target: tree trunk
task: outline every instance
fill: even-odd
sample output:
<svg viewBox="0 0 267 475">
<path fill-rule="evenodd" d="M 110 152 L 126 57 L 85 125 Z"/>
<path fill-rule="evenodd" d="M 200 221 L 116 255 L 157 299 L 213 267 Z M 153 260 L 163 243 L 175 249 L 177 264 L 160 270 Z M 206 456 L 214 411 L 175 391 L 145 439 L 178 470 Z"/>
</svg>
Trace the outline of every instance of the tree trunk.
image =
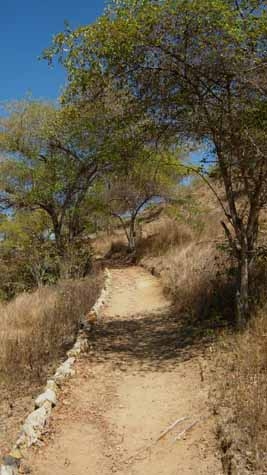
<svg viewBox="0 0 267 475">
<path fill-rule="evenodd" d="M 129 232 L 128 243 L 129 247 L 129 251 L 131 252 L 135 251 L 136 247 L 136 239 L 135 222 L 135 217 L 131 217 Z"/>
<path fill-rule="evenodd" d="M 249 314 L 249 258 L 247 250 L 243 248 L 240 252 L 240 259 L 238 267 L 238 287 L 236 295 L 237 315 L 237 326 L 240 328 L 244 327 Z"/>
<path fill-rule="evenodd" d="M 56 244 L 57 251 L 59 255 L 59 256 L 63 257 L 64 255 L 64 247 L 62 239 L 61 230 L 62 232 L 62 227 L 59 222 L 56 216 L 54 216 L 56 215 L 52 216 L 53 226 L 54 235 Z"/>
</svg>

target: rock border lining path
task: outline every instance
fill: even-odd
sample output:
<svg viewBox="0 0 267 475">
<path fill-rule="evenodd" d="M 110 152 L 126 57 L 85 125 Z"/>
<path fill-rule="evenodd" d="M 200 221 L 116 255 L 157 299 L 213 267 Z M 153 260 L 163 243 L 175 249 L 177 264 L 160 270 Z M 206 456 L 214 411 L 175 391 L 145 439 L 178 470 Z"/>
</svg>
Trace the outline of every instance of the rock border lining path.
<svg viewBox="0 0 267 475">
<path fill-rule="evenodd" d="M 111 286 L 111 272 L 106 268 L 104 272 L 105 278 L 104 284 L 100 295 L 96 302 L 87 316 L 85 316 L 81 323 L 82 328 L 79 333 L 73 348 L 67 352 L 67 358 L 57 369 L 53 377 L 48 380 L 44 392 L 37 397 L 35 401 L 35 410 L 29 414 L 24 423 L 18 438 L 9 454 L 3 459 L 3 463 L 0 467 L 0 475 L 19 475 L 19 468 L 24 457 L 24 452 L 30 447 L 37 444 L 51 415 L 52 409 L 57 403 L 57 396 L 61 386 L 68 379 L 75 374 L 74 364 L 77 358 L 88 349 L 88 338 L 86 333 L 92 330 L 93 322 L 97 321 L 100 317 L 100 311 L 107 302 Z"/>
</svg>

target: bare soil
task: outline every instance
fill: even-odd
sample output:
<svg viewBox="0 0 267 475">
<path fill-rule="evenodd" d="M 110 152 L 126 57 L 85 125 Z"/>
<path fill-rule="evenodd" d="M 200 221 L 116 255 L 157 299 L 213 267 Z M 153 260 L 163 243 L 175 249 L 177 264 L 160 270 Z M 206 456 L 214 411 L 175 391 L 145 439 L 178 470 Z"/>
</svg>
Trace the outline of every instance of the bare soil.
<svg viewBox="0 0 267 475">
<path fill-rule="evenodd" d="M 41 393 L 44 382 L 43 382 L 27 385 L 20 384 L 18 389 L 15 385 L 11 388 L 10 387 L 0 383 L 0 391 L 1 395 L 0 402 L 0 461 L 10 450 L 26 417 L 33 409 L 33 403 L 36 396 Z"/>
<path fill-rule="evenodd" d="M 111 270 L 113 279 L 111 297 L 91 338 L 91 348 L 89 353 L 76 364 L 76 376 L 68 382 L 61 393 L 59 404 L 55 410 L 41 447 L 31 450 L 26 461 L 34 475 L 106 475 L 114 473 L 129 475 L 222 475 L 220 456 L 217 449 L 213 418 L 208 401 L 209 389 L 208 363 L 199 348 L 196 336 L 192 336 L 173 314 L 170 304 L 165 298 L 159 281 L 140 267 Z M 175 421 L 187 417 L 160 439 L 165 430 Z"/>
</svg>

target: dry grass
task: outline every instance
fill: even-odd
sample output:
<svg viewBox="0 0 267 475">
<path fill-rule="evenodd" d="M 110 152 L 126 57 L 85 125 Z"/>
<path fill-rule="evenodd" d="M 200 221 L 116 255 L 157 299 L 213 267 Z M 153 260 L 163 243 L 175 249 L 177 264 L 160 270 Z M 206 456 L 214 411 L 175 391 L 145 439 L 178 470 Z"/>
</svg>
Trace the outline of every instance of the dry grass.
<svg viewBox="0 0 267 475">
<path fill-rule="evenodd" d="M 102 282 L 101 273 L 99 277 L 91 277 L 81 280 L 60 282 L 56 287 L 44 287 L 32 293 L 23 293 L 9 303 L 0 305 L 0 317 L 1 321 L 0 336 L 0 389 L 1 393 L 0 408 L 0 457 L 8 453 L 16 437 L 22 422 L 26 416 L 33 408 L 33 398 L 39 394 L 43 385 L 75 340 L 79 324 L 80 317 L 91 308 L 98 296 Z"/>
<path fill-rule="evenodd" d="M 267 321 L 267 306 L 258 312 L 249 326 L 243 333 L 223 338 L 222 349 L 218 355 L 217 365 L 220 382 L 216 405 L 221 416 L 220 438 L 222 447 L 225 453 L 224 457 L 225 469 L 232 474 L 234 459 L 240 454 L 238 462 L 242 473 L 262 474 L 267 472 L 267 457 L 266 452 L 267 440 Z"/>
<path fill-rule="evenodd" d="M 80 318 L 93 304 L 96 300 L 100 285 L 100 279 L 91 277 L 83 280 L 62 282 L 53 288 L 42 288 L 31 294 L 25 293 L 20 295 L 8 304 L 1 304 L 0 309 L 1 328 L 0 333 L 0 383 L 8 385 L 26 379 L 32 380 L 42 378 L 46 373 L 47 365 L 52 364 L 60 358 L 73 342 L 77 333 Z"/>
<path fill-rule="evenodd" d="M 153 273 L 160 276 L 166 292 L 172 299 L 178 310 L 191 317 L 209 318 L 215 320 L 230 319 L 233 315 L 233 295 L 232 282 L 227 280 L 227 272 L 231 264 L 226 255 L 218 251 L 218 245 L 224 240 L 219 222 L 219 210 L 212 205 L 210 209 L 198 216 L 198 227 L 193 216 L 186 222 L 165 216 L 146 229 L 147 234 L 138 246 L 138 251 L 142 264 Z"/>
<path fill-rule="evenodd" d="M 213 244 L 203 245 L 199 245 L 195 243 L 190 243 L 180 249 L 173 248 L 166 257 L 168 264 L 166 270 L 163 274 L 164 285 L 166 289 L 174 299 L 179 300 L 182 298 L 184 303 L 186 306 L 190 305 L 192 299 L 202 294 L 204 288 L 210 287 L 210 283 L 216 272 L 215 250 Z"/>
<path fill-rule="evenodd" d="M 220 215 L 219 210 L 212 209 L 205 214 L 203 230 L 199 233 L 192 227 L 175 222 L 174 228 L 170 219 L 155 224 L 156 233 L 151 233 L 153 241 L 149 248 L 149 236 L 147 240 L 147 247 L 143 246 L 143 256 L 142 263 L 156 274 L 160 275 L 166 291 L 171 297 L 181 318 L 186 317 L 187 321 L 193 322 L 194 330 L 199 331 L 204 328 L 205 332 L 211 332 L 217 338 L 222 332 L 221 328 L 228 327 L 227 334 L 223 328 L 222 346 L 218 345 L 218 357 L 212 383 L 217 386 L 215 408 L 220 415 L 218 429 L 218 434 L 222 450 L 222 456 L 225 472 L 229 474 L 267 474 L 267 306 L 256 312 L 246 331 L 238 334 L 228 324 L 233 322 L 234 312 L 234 284 L 228 271 L 233 265 L 228 256 L 218 249 L 217 244 L 223 241 L 219 221 Z M 267 298 L 265 287 L 266 277 L 266 265 L 262 270 L 258 264 L 253 273 L 253 300 L 257 305 L 259 301 L 266 302 Z"/>
<path fill-rule="evenodd" d="M 189 317 L 213 320 L 214 324 L 228 320 L 229 321 L 233 316 L 233 288 L 231 280 L 227 279 L 227 274 L 230 264 L 224 255 L 220 255 L 214 243 L 210 242 L 204 242 L 200 243 L 192 241 L 184 245 L 172 246 L 167 253 L 160 257 L 143 259 L 142 263 L 154 273 L 160 275 L 165 291 L 172 300 L 178 311 Z"/>
<path fill-rule="evenodd" d="M 178 221 L 167 216 L 163 216 L 162 218 L 143 227 L 142 236 L 138 243 L 137 250 L 137 254 L 139 258 L 153 256 L 155 257 L 162 256 L 171 249 L 186 246 L 193 238 L 193 234 L 191 229 L 184 224 L 178 222 Z"/>
<path fill-rule="evenodd" d="M 113 245 L 113 243 L 116 247 L 116 243 L 123 243 L 126 247 L 127 245 L 127 240 L 124 231 L 120 229 L 116 230 L 115 229 L 112 233 L 102 232 L 92 241 L 92 245 L 94 252 L 96 258 L 102 258 L 106 256 L 110 251 Z"/>
</svg>

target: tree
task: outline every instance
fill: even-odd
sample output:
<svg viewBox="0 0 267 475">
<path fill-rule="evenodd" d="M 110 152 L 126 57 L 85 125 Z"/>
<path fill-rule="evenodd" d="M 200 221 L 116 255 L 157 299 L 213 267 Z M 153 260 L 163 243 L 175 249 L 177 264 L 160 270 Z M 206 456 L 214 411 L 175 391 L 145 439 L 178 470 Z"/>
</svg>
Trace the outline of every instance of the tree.
<svg viewBox="0 0 267 475">
<path fill-rule="evenodd" d="M 196 0 L 154 0 L 115 0 L 97 24 L 73 31 L 69 30 L 57 36 L 51 49 L 46 51 L 45 56 L 49 58 L 56 54 L 68 70 L 70 82 L 66 94 L 72 97 L 84 97 L 93 84 L 113 77 L 113 87 L 132 94 L 157 126 L 167 129 L 175 141 L 178 134 L 186 140 L 209 141 L 213 148 L 213 157 L 218 179 L 222 181 L 226 196 L 226 206 L 216 193 L 225 215 L 223 225 L 231 250 L 237 261 L 237 324 L 242 325 L 249 312 L 249 280 L 250 270 L 257 254 L 257 243 L 260 211 L 266 202 L 267 163 L 266 158 L 266 121 L 267 115 L 266 54 L 267 13 L 265 0 Z"/>
<path fill-rule="evenodd" d="M 100 153 L 96 148 L 97 135 L 95 135 L 89 112 L 82 120 L 79 110 L 72 108 L 67 108 L 59 110 L 49 104 L 26 100 L 10 105 L 8 115 L 1 119 L 0 144 L 0 149 L 3 155 L 0 165 L 0 202 L 3 209 L 10 209 L 14 211 L 22 209 L 33 210 L 42 210 L 49 216 L 57 249 L 59 255 L 64 256 L 66 241 L 76 236 L 79 228 L 76 229 L 80 207 L 89 189 L 97 178 L 101 167 Z"/>
<path fill-rule="evenodd" d="M 135 251 L 137 242 L 137 225 L 138 217 L 143 210 L 154 200 L 163 201 L 169 200 L 174 191 L 177 187 L 182 175 L 181 169 L 176 158 L 165 152 L 154 152 L 153 159 L 151 158 L 152 150 L 142 149 L 140 159 L 132 163 L 130 168 L 128 167 L 127 173 L 121 172 L 113 173 L 107 180 L 102 197 L 103 204 L 106 209 L 111 215 L 119 220 L 124 230 L 128 243 L 128 248 L 130 252 Z"/>
<path fill-rule="evenodd" d="M 59 264 L 51 236 L 52 232 L 51 224 L 48 216 L 45 212 L 40 210 L 33 212 L 25 210 L 21 210 L 15 214 L 3 217 L 0 224 L 0 265 L 1 273 L 4 277 L 1 281 L 0 292 L 7 298 L 13 297 L 17 292 L 48 284 L 54 283 L 59 276 Z"/>
</svg>

